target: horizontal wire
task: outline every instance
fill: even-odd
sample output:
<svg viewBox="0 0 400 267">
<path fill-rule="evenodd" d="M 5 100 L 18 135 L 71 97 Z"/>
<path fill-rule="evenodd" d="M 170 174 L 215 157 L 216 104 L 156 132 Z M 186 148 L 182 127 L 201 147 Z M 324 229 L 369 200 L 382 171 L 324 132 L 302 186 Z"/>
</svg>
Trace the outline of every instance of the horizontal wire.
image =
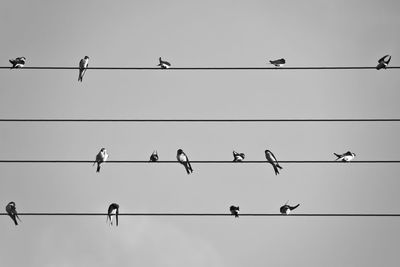
<svg viewBox="0 0 400 267">
<path fill-rule="evenodd" d="M 0 118 L 0 122 L 178 122 L 176 123 L 185 122 L 249 122 L 400 122 L 400 118 L 355 118 L 351 119 L 341 118 L 336 118 L 328 119 L 330 118 L 314 119 L 250 119 L 44 119 L 30 119 L 26 118 L 18 119 L 10 119 Z"/>
<path fill-rule="evenodd" d="M 313 67 L 257 67 L 172 67 L 167 69 L 163 69 L 159 67 L 90 67 L 86 70 L 157 70 L 161 71 L 180 70 L 341 70 L 370 69 L 376 70 L 375 66 L 319 66 Z M 18 68 L 18 70 L 24 69 L 43 70 L 78 70 L 80 67 L 71 67 L 49 66 L 45 66 L 41 67 L 37 66 L 29 67 L 27 66 L 22 68 Z M 392 66 L 390 67 L 386 67 L 386 69 L 400 69 L 400 66 Z M 12 69 L 9 67 L 0 67 L 0 69 Z"/>
<path fill-rule="evenodd" d="M 306 160 L 292 160 L 288 161 L 279 161 L 279 163 L 285 163 L 304 164 L 308 163 L 313 164 L 351 164 L 356 163 L 360 164 L 383 163 L 400 163 L 400 160 L 374 160 L 354 161 L 348 162 L 336 161 Z M 94 160 L 0 160 L 0 163 L 94 163 Z M 262 164 L 269 163 L 266 161 L 243 161 L 239 162 L 229 161 L 199 160 L 197 161 L 190 161 L 191 163 L 196 164 L 247 164 L 245 163 L 254 164 Z M 131 164 L 150 163 L 154 164 L 163 163 L 171 163 L 175 164 L 180 162 L 176 161 L 163 161 L 151 162 L 147 160 L 111 160 L 104 163 L 133 163 Z"/>
<path fill-rule="evenodd" d="M 249 213 L 247 214 L 239 214 L 240 217 L 273 217 L 277 216 L 292 217 L 292 216 L 299 217 L 400 217 L 400 214 L 372 213 L 326 213 L 304 214 L 293 214 L 293 213 L 289 215 L 273 213 Z M 232 214 L 222 213 L 119 213 L 119 216 L 160 216 L 191 217 L 203 216 L 212 217 L 229 216 L 233 216 Z M 19 216 L 107 216 L 107 213 L 50 213 L 39 212 L 35 213 L 18 213 Z M 4 216 L 9 214 L 6 213 L 0 213 L 0 214 Z"/>
</svg>

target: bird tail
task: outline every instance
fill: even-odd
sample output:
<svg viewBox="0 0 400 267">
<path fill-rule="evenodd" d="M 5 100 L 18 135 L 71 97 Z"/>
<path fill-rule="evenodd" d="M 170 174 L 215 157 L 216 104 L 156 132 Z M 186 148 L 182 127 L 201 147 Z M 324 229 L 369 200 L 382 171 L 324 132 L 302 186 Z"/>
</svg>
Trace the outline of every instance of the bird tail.
<svg viewBox="0 0 400 267">
<path fill-rule="evenodd" d="M 278 162 L 276 165 L 279 169 L 283 169 L 279 164 Z"/>
<path fill-rule="evenodd" d="M 332 153 L 337 157 L 336 161 L 337 160 L 342 156 L 336 153 Z"/>
<path fill-rule="evenodd" d="M 13 220 L 16 226 L 18 225 L 18 223 L 15 217 L 14 216 Z"/>
<path fill-rule="evenodd" d="M 290 207 L 290 210 L 293 210 L 297 208 L 297 206 L 298 208 L 300 204 L 298 204 L 295 206 Z"/>
<path fill-rule="evenodd" d="M 277 166 L 277 165 L 274 164 L 273 167 L 276 175 L 279 174 L 279 170 Z"/>
<path fill-rule="evenodd" d="M 96 172 L 100 172 L 100 164 L 98 163 Z"/>
<path fill-rule="evenodd" d="M 14 61 L 10 59 L 9 61 L 12 65 L 13 66 L 9 69 L 13 69 L 15 66 L 15 62 Z"/>
<path fill-rule="evenodd" d="M 189 174 L 192 173 L 190 171 L 190 167 L 189 163 L 185 163 L 184 165 L 188 175 Z"/>
<path fill-rule="evenodd" d="M 239 214 L 237 213 L 235 213 L 235 218 L 238 218 L 239 216 Z"/>
<path fill-rule="evenodd" d="M 116 226 L 118 226 L 118 210 L 116 213 Z"/>
</svg>

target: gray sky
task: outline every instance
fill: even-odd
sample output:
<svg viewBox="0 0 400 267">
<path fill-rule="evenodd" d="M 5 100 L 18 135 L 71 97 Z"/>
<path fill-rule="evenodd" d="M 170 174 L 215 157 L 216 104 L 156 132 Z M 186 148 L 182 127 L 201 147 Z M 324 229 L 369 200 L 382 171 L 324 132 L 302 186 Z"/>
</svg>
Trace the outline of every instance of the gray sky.
<svg viewBox="0 0 400 267">
<path fill-rule="evenodd" d="M 0 52 L 0 65 L 7 66 L 10 58 L 26 56 L 28 66 L 77 66 L 80 59 L 88 54 L 91 67 L 118 66 L 155 67 L 160 55 L 177 67 L 265 67 L 268 59 L 287 58 L 287 66 L 375 66 L 379 58 L 386 54 L 392 55 L 391 66 L 398 66 L 399 51 L 400 1 L 72 1 L 3 1 L 0 11 L 0 30 L 3 42 Z M 22 217 L 22 224 L 15 228 L 10 219 L 4 215 L 0 219 L 0 258 L 3 266 L 143 266 L 253 266 L 398 266 L 399 218 L 241 217 L 200 217 L 122 217 L 118 228 L 110 228 L 103 217 Z M 398 105 L 400 76 L 396 70 L 260 71 L 117 71 L 88 70 L 82 84 L 77 82 L 78 72 L 74 70 L 35 70 L 15 71 L 1 70 L 0 113 L 2 118 L 317 118 L 400 118 Z M 193 165 L 194 173 L 189 176 L 179 164 L 105 164 L 100 174 L 89 164 L 0 164 L 0 204 L 15 201 L 19 212 L 105 212 L 111 202 L 119 202 L 122 212 L 227 212 L 231 204 L 239 205 L 243 213 L 276 213 L 284 202 L 301 203 L 297 213 L 400 213 L 398 187 L 398 166 L 393 164 L 368 165 L 364 164 L 322 165 L 283 164 L 281 175 L 275 176 L 270 165 L 255 164 Z M 106 147 L 112 160 L 146 160 L 156 148 L 162 160 L 174 160 L 177 148 L 182 148 L 192 160 L 232 160 L 232 150 L 244 152 L 247 160 L 264 160 L 264 149 L 271 149 L 279 160 L 334 160 L 333 152 L 354 151 L 358 160 L 400 160 L 399 125 L 395 123 L 328 123 L 168 124 L 0 123 L 0 159 L 93 159 L 101 147 Z"/>
</svg>

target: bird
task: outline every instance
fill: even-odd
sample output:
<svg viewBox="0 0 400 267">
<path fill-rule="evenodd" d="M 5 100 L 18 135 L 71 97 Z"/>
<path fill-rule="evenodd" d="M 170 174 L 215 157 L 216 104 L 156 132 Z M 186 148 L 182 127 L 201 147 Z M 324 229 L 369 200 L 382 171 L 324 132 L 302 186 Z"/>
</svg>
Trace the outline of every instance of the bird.
<svg viewBox="0 0 400 267">
<path fill-rule="evenodd" d="M 379 70 L 383 68 L 384 68 L 385 70 L 388 65 L 391 59 L 391 56 L 389 55 L 385 55 L 385 56 L 379 59 L 378 62 L 379 63 L 376 67 L 377 70 Z"/>
<path fill-rule="evenodd" d="M 235 216 L 236 218 L 239 217 L 239 206 L 236 206 L 232 205 L 231 207 L 230 205 L 230 210 L 231 214 Z"/>
<path fill-rule="evenodd" d="M 157 162 L 159 158 L 157 151 L 155 151 L 151 154 L 150 159 L 149 161 L 152 162 Z"/>
<path fill-rule="evenodd" d="M 177 160 L 182 164 L 183 164 L 187 172 L 187 174 L 189 174 L 193 172 L 193 170 L 192 168 L 189 160 L 185 153 L 184 153 L 182 149 L 178 149 L 177 152 Z"/>
<path fill-rule="evenodd" d="M 245 154 L 243 153 L 239 153 L 235 151 L 233 151 L 233 155 L 234 159 L 233 162 L 240 162 L 244 160 L 245 156 Z"/>
<path fill-rule="evenodd" d="M 348 162 L 353 160 L 356 155 L 356 154 L 349 151 L 345 153 L 344 153 L 340 155 L 340 154 L 335 153 L 333 154 L 337 157 L 336 161 L 339 160 L 339 161 Z"/>
<path fill-rule="evenodd" d="M 156 66 L 159 66 L 163 69 L 167 69 L 171 67 L 171 64 L 169 62 L 165 61 L 162 60 L 160 56 L 159 58 L 159 64 Z"/>
<path fill-rule="evenodd" d="M 80 60 L 79 65 L 79 74 L 78 81 L 82 82 L 83 78 L 84 75 L 88 67 L 89 59 L 88 55 L 87 57 L 86 55 L 84 58 Z"/>
<path fill-rule="evenodd" d="M 107 152 L 105 148 L 101 148 L 101 149 L 97 155 L 96 154 L 96 159 L 93 164 L 94 166 L 97 162 L 97 168 L 96 172 L 100 172 L 100 164 L 107 161 L 108 157 L 108 156 Z"/>
<path fill-rule="evenodd" d="M 280 213 L 283 214 L 289 215 L 290 212 L 298 207 L 299 207 L 300 204 L 298 204 L 295 206 L 291 206 L 286 203 L 286 204 L 281 207 L 280 208 Z"/>
<path fill-rule="evenodd" d="M 279 169 L 283 169 L 282 168 L 279 164 L 273 153 L 269 150 L 265 150 L 265 154 L 266 158 L 268 161 L 273 167 L 276 175 L 279 174 Z"/>
<path fill-rule="evenodd" d="M 20 68 L 24 67 L 26 60 L 26 58 L 24 57 L 18 57 L 14 59 L 10 59 L 9 61 L 12 65 L 11 69 L 16 68 Z"/>
<path fill-rule="evenodd" d="M 283 66 L 286 62 L 284 58 L 280 58 L 282 59 L 272 60 L 269 61 L 269 62 L 277 67 L 279 67 Z"/>
<path fill-rule="evenodd" d="M 20 222 L 21 221 L 19 217 L 18 216 L 16 209 L 15 202 L 9 202 L 6 207 L 6 211 L 9 216 L 10 216 L 13 221 L 14 221 L 15 225 L 18 225 L 17 218 Z"/>
<path fill-rule="evenodd" d="M 115 215 L 116 221 L 116 226 L 118 226 L 118 219 L 119 209 L 119 205 L 117 203 L 113 203 L 109 205 L 107 216 L 107 222 L 110 221 L 110 225 L 113 225 L 113 221 L 112 216 Z"/>
</svg>

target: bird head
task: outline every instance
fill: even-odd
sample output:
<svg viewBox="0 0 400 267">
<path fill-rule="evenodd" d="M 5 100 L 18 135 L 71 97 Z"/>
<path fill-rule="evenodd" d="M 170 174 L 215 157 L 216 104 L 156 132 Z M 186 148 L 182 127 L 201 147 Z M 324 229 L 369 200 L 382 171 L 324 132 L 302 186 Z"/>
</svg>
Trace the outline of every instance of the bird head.
<svg viewBox="0 0 400 267">
<path fill-rule="evenodd" d="M 179 154 L 183 153 L 183 150 L 182 149 L 178 149 L 177 152 Z"/>
<path fill-rule="evenodd" d="M 86 59 L 89 59 L 89 57 L 87 56 L 83 57 Z"/>
<path fill-rule="evenodd" d="M 9 202 L 8 205 L 9 206 L 15 206 L 15 202 L 11 201 L 13 202 Z"/>
</svg>

